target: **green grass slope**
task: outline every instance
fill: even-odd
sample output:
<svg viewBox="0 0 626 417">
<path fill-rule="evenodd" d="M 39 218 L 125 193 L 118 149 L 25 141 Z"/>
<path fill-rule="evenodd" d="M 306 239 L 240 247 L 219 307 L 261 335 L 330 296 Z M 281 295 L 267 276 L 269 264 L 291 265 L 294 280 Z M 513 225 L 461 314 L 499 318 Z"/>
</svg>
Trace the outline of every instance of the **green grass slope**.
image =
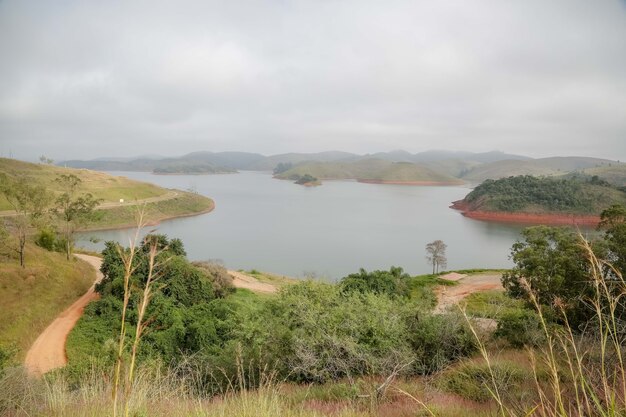
<svg viewBox="0 0 626 417">
<path fill-rule="evenodd" d="M 27 350 L 37 337 L 57 315 L 70 305 L 88 289 L 95 279 L 95 272 L 91 266 L 80 260 L 67 261 L 63 253 L 49 252 L 34 245 L 28 244 L 26 252 L 26 267 L 22 268 L 17 260 L 9 257 L 0 257 L 0 309 L 2 316 L 0 323 L 0 347 L 9 348 L 17 348 L 17 359 L 21 359 Z"/>
<path fill-rule="evenodd" d="M 367 181 L 394 182 L 406 183 L 417 182 L 462 183 L 460 180 L 449 175 L 434 170 L 426 166 L 405 162 L 395 162 L 379 159 L 368 159 L 354 162 L 315 162 L 298 165 L 278 175 L 277 178 L 284 179 L 290 179 L 298 175 L 300 176 L 308 174 L 322 180 L 347 179 L 353 179 Z"/>
<path fill-rule="evenodd" d="M 102 199 L 106 202 L 118 202 L 121 198 L 127 201 L 158 197 L 166 194 L 168 190 L 152 184 L 131 180 L 125 177 L 113 176 L 105 173 L 83 169 L 64 168 L 50 165 L 36 164 L 5 158 L 0 158 L 0 173 L 4 173 L 11 177 L 26 177 L 35 184 L 43 185 L 49 190 L 60 193 L 61 191 L 54 179 L 60 175 L 74 174 L 82 180 L 78 193 L 92 193 L 94 197 Z M 0 197 L 0 210 L 10 210 L 11 208 L 2 195 Z"/>
<path fill-rule="evenodd" d="M 83 169 L 63 168 L 50 165 L 34 164 L 0 157 L 0 172 L 12 177 L 26 177 L 35 184 L 40 184 L 55 193 L 60 194 L 61 190 L 55 180 L 59 175 L 68 174 L 74 174 L 82 180 L 78 193 L 92 193 L 96 198 L 103 199 L 102 206 L 97 210 L 100 214 L 95 221 L 85 226 L 85 230 L 97 230 L 127 227 L 131 227 L 136 224 L 137 200 L 141 205 L 141 200 L 151 199 L 146 202 L 146 220 L 150 223 L 154 224 L 166 219 L 193 215 L 211 211 L 214 207 L 214 201 L 204 196 L 189 192 L 169 190 L 152 184 L 131 180 L 125 177 L 113 176 L 105 173 Z M 0 195 L 0 211 L 12 209 L 4 197 Z M 124 205 L 119 204 L 120 198 L 125 201 Z M 5 219 L 10 222 L 10 216 Z"/>
<path fill-rule="evenodd" d="M 616 162 L 603 159 L 584 157 L 552 157 L 532 160 L 502 160 L 494 162 L 482 164 L 461 173 L 461 176 L 464 180 L 475 183 L 479 183 L 489 179 L 498 179 L 513 176 L 527 175 L 536 176 L 560 176 L 575 171 L 590 169 L 598 167 L 606 167 Z"/>
<path fill-rule="evenodd" d="M 603 165 L 599 167 L 588 168 L 581 171 L 584 175 L 593 176 L 597 176 L 613 185 L 620 187 L 626 186 L 626 163 L 613 163 L 609 165 Z"/>
<path fill-rule="evenodd" d="M 146 204 L 146 220 L 151 224 L 155 224 L 163 220 L 194 215 L 209 212 L 214 208 L 214 202 L 210 199 L 195 193 L 178 191 L 176 197 L 158 201 L 152 202 Z M 137 206 L 133 205 L 126 205 L 122 206 L 111 207 L 99 210 L 100 214 L 97 218 L 87 226 L 85 230 L 103 230 L 107 229 L 131 227 L 136 226 L 136 220 Z"/>
</svg>

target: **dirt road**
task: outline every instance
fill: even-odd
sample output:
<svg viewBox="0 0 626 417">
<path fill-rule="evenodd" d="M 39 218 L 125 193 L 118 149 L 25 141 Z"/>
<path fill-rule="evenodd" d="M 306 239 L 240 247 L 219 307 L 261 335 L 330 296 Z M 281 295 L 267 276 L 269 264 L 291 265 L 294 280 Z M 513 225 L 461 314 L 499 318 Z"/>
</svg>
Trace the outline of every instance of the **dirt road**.
<svg viewBox="0 0 626 417">
<path fill-rule="evenodd" d="M 228 274 L 233 278 L 233 285 L 238 288 L 245 288 L 255 292 L 266 293 L 274 293 L 277 291 L 277 287 L 271 284 L 262 282 L 251 276 L 244 274 L 240 272 L 228 270 Z"/>
<path fill-rule="evenodd" d="M 99 282 L 102 278 L 100 267 L 102 262 L 101 258 L 87 255 L 77 254 L 75 256 L 88 262 L 96 269 L 97 277 L 96 281 L 88 291 L 63 312 L 40 334 L 27 353 L 24 364 L 29 374 L 33 376 L 38 377 L 49 371 L 67 365 L 67 358 L 65 349 L 67 337 L 81 316 L 85 307 L 92 301 L 99 297 L 94 290 L 95 283 Z M 244 288 L 263 293 L 274 293 L 278 290 L 274 285 L 261 282 L 253 277 L 234 271 L 228 271 L 233 278 L 233 284 L 239 288 Z"/>
<path fill-rule="evenodd" d="M 454 286 L 440 286 L 437 290 L 438 303 L 434 311 L 440 313 L 445 311 L 472 293 L 490 290 L 503 290 L 501 282 L 501 274 L 491 273 L 472 275 L 454 279 L 458 284 Z"/>
<path fill-rule="evenodd" d="M 67 359 L 65 350 L 66 340 L 69 334 L 82 314 L 85 307 L 90 302 L 98 298 L 94 290 L 95 282 L 89 290 L 56 318 L 38 337 L 27 353 L 24 365 L 30 375 L 36 376 L 40 376 L 53 369 L 61 367 L 67 364 Z M 97 257 L 78 254 L 75 256 L 90 263 L 96 270 L 97 277 L 96 282 L 98 282 L 102 279 L 102 275 L 100 271 L 101 259 Z"/>
</svg>

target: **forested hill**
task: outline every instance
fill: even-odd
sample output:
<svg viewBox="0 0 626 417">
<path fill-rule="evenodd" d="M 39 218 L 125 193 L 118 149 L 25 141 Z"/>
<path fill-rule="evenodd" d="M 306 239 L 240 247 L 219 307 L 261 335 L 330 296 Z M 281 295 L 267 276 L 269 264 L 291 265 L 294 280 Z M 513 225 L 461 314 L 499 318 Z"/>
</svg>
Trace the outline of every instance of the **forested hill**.
<svg viewBox="0 0 626 417">
<path fill-rule="evenodd" d="M 598 215 L 605 209 L 613 204 L 626 204 L 626 192 L 596 177 L 590 178 L 563 178 L 523 176 L 517 176 L 496 180 L 487 180 L 478 186 L 456 205 L 471 211 L 484 211 L 530 213 L 556 213 L 586 215 Z"/>
</svg>

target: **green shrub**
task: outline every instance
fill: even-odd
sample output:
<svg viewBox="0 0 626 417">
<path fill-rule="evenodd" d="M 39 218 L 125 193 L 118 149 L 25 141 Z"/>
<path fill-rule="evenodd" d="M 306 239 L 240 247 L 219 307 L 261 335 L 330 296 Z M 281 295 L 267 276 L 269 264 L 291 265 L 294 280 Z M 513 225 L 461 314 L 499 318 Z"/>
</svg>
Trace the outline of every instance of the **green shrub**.
<svg viewBox="0 0 626 417">
<path fill-rule="evenodd" d="M 416 360 L 413 366 L 415 372 L 419 374 L 430 374 L 442 370 L 452 362 L 470 354 L 476 350 L 475 339 L 464 318 L 456 314 L 443 314 L 439 315 L 423 314 L 416 314 L 408 319 L 408 338 L 416 356 Z"/>
<path fill-rule="evenodd" d="M 49 228 L 45 228 L 40 230 L 35 239 L 35 243 L 39 246 L 49 251 L 53 251 L 56 250 L 57 244 L 57 236 L 55 231 Z"/>
<path fill-rule="evenodd" d="M 451 392 L 469 400 L 480 402 L 485 402 L 493 399 L 493 391 L 497 387 L 498 392 L 504 394 L 515 395 L 514 390 L 522 385 L 525 385 L 532 380 L 532 375 L 528 371 L 513 363 L 504 361 L 492 364 L 491 369 L 484 363 L 479 363 L 468 362 L 445 373 L 442 377 L 439 383 L 444 390 Z"/>
<path fill-rule="evenodd" d="M 351 274 L 341 279 L 340 283 L 341 291 L 345 293 L 359 292 L 364 294 L 370 292 L 376 294 L 385 294 L 390 297 L 397 296 L 409 296 L 408 281 L 412 278 L 399 267 L 391 267 L 389 271 L 381 271 L 379 270 L 368 272 L 362 267 L 358 273 Z"/>
<path fill-rule="evenodd" d="M 536 312 L 529 310 L 518 310 L 508 312 L 502 315 L 498 322 L 497 329 L 494 335 L 499 338 L 503 338 L 515 348 L 520 348 L 524 346 L 536 347 L 545 342 L 545 335 L 541 325 L 540 318 Z"/>
</svg>

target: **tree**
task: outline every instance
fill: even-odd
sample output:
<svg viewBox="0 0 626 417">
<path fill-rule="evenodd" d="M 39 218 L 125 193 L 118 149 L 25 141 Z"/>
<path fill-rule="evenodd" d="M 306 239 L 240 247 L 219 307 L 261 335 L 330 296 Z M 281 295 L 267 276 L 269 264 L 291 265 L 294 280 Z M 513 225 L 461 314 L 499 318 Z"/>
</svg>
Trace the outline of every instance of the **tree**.
<svg viewBox="0 0 626 417">
<path fill-rule="evenodd" d="M 609 250 L 607 258 L 615 268 L 619 270 L 622 274 L 626 273 L 626 207 L 619 205 L 613 205 L 601 213 L 601 221 L 598 228 L 605 230 L 605 240 Z"/>
<path fill-rule="evenodd" d="M 438 273 L 440 268 L 445 268 L 447 265 L 447 259 L 445 253 L 447 246 L 442 240 L 436 240 L 431 242 L 426 245 L 426 252 L 427 254 L 426 259 L 432 264 L 433 270 L 432 274 Z"/>
<path fill-rule="evenodd" d="M 17 179 L 13 179 L 3 174 L 0 178 L 0 191 L 4 196 L 16 214 L 12 219 L 10 228 L 17 241 L 17 247 L 15 250 L 18 254 L 21 267 L 25 267 L 25 250 L 26 240 L 31 228 L 37 227 L 42 220 L 46 211 L 52 199 L 51 195 L 43 186 L 37 185 L 31 185 L 28 179 L 23 177 Z"/>
<path fill-rule="evenodd" d="M 54 163 L 54 160 L 45 156 L 46 155 L 41 155 L 39 159 L 42 164 L 46 164 L 50 165 Z"/>
<path fill-rule="evenodd" d="M 75 174 L 64 174 L 57 177 L 55 181 L 59 184 L 64 192 L 56 199 L 56 211 L 63 223 L 63 227 L 65 242 L 66 256 L 69 261 L 72 250 L 74 241 L 74 235 L 79 226 L 92 219 L 96 208 L 102 200 L 94 198 L 92 194 L 88 193 L 77 195 L 77 189 L 82 181 Z"/>
<path fill-rule="evenodd" d="M 593 294 L 593 281 L 590 275 L 589 266 L 585 250 L 578 237 L 573 231 L 568 229 L 543 226 L 526 228 L 522 233 L 524 240 L 516 242 L 512 247 L 511 258 L 516 265 L 502 276 L 502 284 L 510 296 L 523 299 L 531 306 L 531 297 L 529 291 L 531 289 L 538 303 L 550 309 L 558 305 L 566 313 L 571 324 L 576 326 L 585 322 L 593 312 L 587 305 L 587 301 Z"/>
</svg>

